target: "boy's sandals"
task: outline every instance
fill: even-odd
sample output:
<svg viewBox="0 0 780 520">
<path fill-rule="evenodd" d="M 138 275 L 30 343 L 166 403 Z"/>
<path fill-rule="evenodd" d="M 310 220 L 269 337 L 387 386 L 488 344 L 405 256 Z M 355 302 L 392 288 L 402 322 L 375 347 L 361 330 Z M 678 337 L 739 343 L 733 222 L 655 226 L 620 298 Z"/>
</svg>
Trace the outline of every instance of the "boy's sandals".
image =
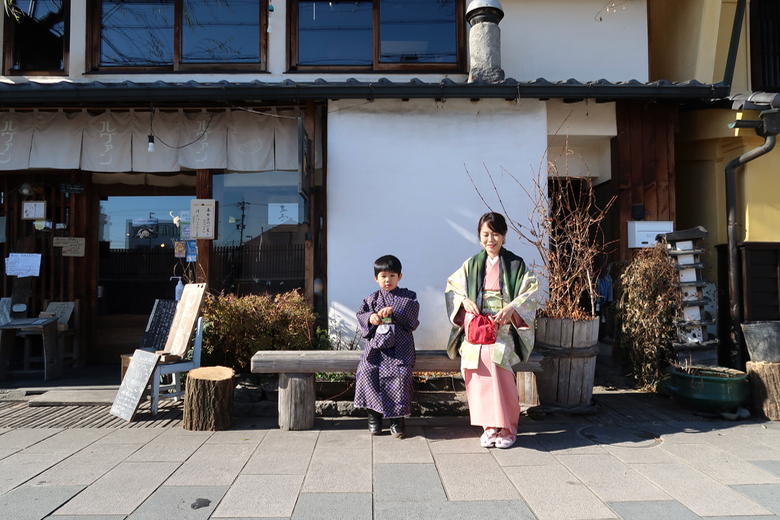
<svg viewBox="0 0 780 520">
<path fill-rule="evenodd" d="M 496 444 L 498 432 L 499 430 L 496 428 L 486 428 L 483 433 L 480 439 L 481 446 L 487 448 L 494 447 Z"/>
<path fill-rule="evenodd" d="M 516 435 L 512 434 L 510 430 L 502 429 L 502 435 L 497 436 L 495 440 L 495 447 L 502 449 L 505 449 L 510 447 L 515 443 L 516 439 Z"/>
</svg>

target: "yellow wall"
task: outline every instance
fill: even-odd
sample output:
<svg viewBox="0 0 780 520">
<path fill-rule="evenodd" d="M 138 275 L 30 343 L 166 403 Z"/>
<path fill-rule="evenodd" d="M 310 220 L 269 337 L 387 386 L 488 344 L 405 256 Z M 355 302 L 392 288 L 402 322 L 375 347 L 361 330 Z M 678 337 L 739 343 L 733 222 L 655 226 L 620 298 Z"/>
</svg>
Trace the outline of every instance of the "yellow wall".
<svg viewBox="0 0 780 520">
<path fill-rule="evenodd" d="M 676 82 L 694 79 L 703 83 L 715 83 L 723 81 L 737 0 L 649 0 L 648 5 L 649 25 L 650 81 L 665 79 Z M 731 92 L 745 92 L 749 88 L 747 63 L 748 43 L 748 12 L 744 18 Z"/>
</svg>

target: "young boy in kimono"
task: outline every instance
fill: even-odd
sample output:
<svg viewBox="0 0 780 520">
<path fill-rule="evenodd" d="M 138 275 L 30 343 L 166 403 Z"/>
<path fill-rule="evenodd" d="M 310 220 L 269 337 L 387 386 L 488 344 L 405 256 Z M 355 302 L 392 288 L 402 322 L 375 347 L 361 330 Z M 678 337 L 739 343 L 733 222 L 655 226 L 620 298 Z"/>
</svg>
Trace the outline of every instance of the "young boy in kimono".
<svg viewBox="0 0 780 520">
<path fill-rule="evenodd" d="M 404 417 L 411 415 L 412 372 L 415 361 L 415 347 L 412 333 L 418 326 L 419 305 L 415 292 L 398 287 L 402 268 L 401 263 L 395 256 L 387 255 L 376 260 L 374 264 L 375 280 L 381 288 L 363 300 L 357 318 L 367 343 L 357 370 L 354 406 L 367 410 L 369 431 L 374 435 L 381 434 L 383 417 L 390 418 L 390 431 L 394 438 L 403 438 L 405 434 Z"/>
</svg>

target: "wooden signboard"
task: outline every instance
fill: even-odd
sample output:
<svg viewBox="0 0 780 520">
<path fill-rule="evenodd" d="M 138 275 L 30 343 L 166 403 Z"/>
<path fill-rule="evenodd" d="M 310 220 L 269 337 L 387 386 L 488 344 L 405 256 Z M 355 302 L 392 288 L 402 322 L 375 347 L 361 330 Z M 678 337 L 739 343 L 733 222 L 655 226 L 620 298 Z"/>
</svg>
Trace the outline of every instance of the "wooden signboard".
<svg viewBox="0 0 780 520">
<path fill-rule="evenodd" d="M 110 413 L 128 421 L 132 421 L 144 392 L 149 384 L 159 360 L 159 355 L 138 349 L 134 353 L 111 408 Z"/>
<path fill-rule="evenodd" d="M 142 342 L 140 348 L 143 350 L 155 351 L 164 349 L 173 322 L 177 307 L 177 302 L 174 300 L 156 300 L 144 333 Z"/>
<path fill-rule="evenodd" d="M 58 319 L 59 325 L 68 326 L 70 319 L 75 307 L 75 302 L 51 302 L 47 307 L 45 312 L 54 313 Z"/>
<path fill-rule="evenodd" d="M 186 284 L 181 298 L 177 306 L 176 311 L 165 346 L 164 351 L 171 354 L 177 355 L 183 358 L 189 347 L 191 338 L 204 296 L 206 284 L 202 283 L 199 284 Z"/>
</svg>

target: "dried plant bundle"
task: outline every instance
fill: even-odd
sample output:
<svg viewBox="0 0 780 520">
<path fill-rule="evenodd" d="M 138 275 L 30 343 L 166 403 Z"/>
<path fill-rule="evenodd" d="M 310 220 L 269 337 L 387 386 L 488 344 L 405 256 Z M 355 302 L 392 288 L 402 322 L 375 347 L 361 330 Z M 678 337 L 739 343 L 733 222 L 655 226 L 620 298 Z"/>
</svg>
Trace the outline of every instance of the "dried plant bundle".
<svg viewBox="0 0 780 520">
<path fill-rule="evenodd" d="M 534 177 L 534 186 L 529 190 L 508 171 L 503 169 L 522 189 L 528 196 L 529 206 L 528 224 L 522 224 L 510 214 L 489 171 L 487 172 L 509 226 L 524 242 L 534 247 L 538 252 L 543 265 L 534 263 L 531 267 L 547 288 L 546 301 L 538 316 L 556 319 L 588 320 L 595 317 L 598 271 L 596 263 L 612 243 L 605 241 L 602 224 L 615 200 L 615 196 L 602 208 L 597 207 L 591 176 L 573 178 L 569 174 L 569 157 L 574 154 L 568 147 L 568 138 L 559 155 L 553 160 L 548 160 L 546 171 L 540 167 Z M 480 193 L 480 197 L 489 209 L 493 210 Z M 563 168 L 559 168 L 559 162 L 563 162 Z"/>
<path fill-rule="evenodd" d="M 658 243 L 655 247 L 638 251 L 621 276 L 620 281 L 622 292 L 618 305 L 619 318 L 621 323 L 620 348 L 627 353 L 633 366 L 634 376 L 643 387 L 650 388 L 654 387 L 663 375 L 666 367 L 674 362 L 674 354 L 673 343 L 677 338 L 675 323 L 681 306 L 682 296 L 679 284 L 679 274 L 671 257 L 666 253 L 666 243 Z"/>
</svg>

